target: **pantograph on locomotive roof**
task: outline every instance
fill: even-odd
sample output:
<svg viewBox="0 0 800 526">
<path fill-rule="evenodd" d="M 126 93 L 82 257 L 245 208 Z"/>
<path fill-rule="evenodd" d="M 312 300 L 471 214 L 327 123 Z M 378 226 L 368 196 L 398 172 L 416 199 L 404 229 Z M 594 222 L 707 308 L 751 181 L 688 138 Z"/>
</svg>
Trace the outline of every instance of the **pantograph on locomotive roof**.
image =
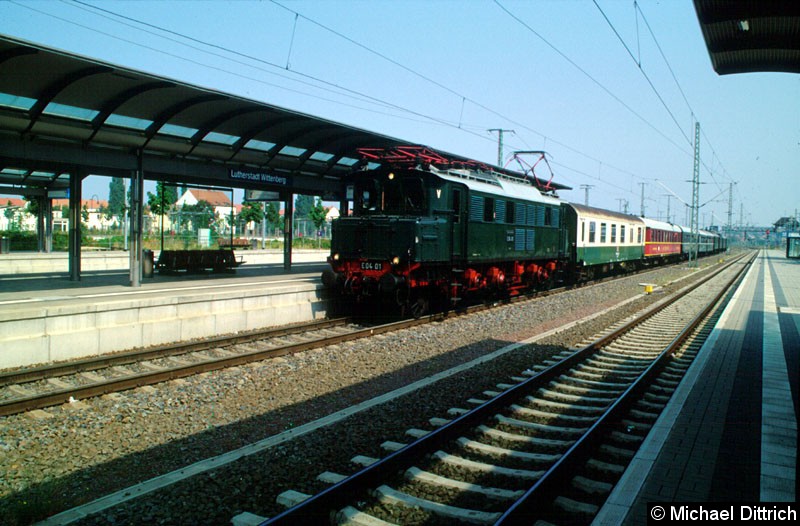
<svg viewBox="0 0 800 526">
<path fill-rule="evenodd" d="M 546 151 L 527 151 L 515 152 L 513 159 L 517 160 L 522 170 L 521 172 L 502 167 L 494 166 L 475 160 L 443 153 L 421 145 L 409 145 L 383 148 L 379 147 L 372 147 L 356 148 L 364 161 L 382 163 L 392 166 L 417 166 L 424 170 L 428 170 L 432 167 L 438 170 L 446 170 L 448 174 L 467 179 L 471 179 L 500 187 L 499 179 L 503 179 L 533 186 L 543 193 L 552 193 L 559 189 L 570 189 L 570 187 L 552 182 L 553 173 L 546 158 Z M 550 172 L 550 179 L 546 182 L 535 175 L 535 168 L 543 159 Z M 536 154 L 540 157 L 531 165 L 526 168 L 526 162 L 520 157 L 525 154 Z"/>
</svg>

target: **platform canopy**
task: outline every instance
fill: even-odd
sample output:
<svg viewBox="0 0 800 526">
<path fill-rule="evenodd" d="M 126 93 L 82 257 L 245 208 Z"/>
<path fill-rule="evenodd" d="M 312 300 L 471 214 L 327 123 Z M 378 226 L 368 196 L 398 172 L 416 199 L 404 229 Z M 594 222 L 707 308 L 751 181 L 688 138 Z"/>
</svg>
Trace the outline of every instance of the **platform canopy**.
<svg viewBox="0 0 800 526">
<path fill-rule="evenodd" d="M 142 170 L 146 178 L 176 182 L 322 195 L 332 200 L 341 189 L 340 178 L 366 162 L 381 164 L 381 159 L 365 159 L 358 151 L 365 148 L 391 150 L 406 146 L 408 142 L 246 98 L 191 85 L 0 35 L 0 192 L 22 188 L 30 194 L 68 189 L 70 174 L 79 169 L 83 176 L 91 174 L 129 177 L 134 170 Z M 471 162 L 468 158 L 422 147 L 455 161 Z M 494 171 L 510 172 L 495 166 Z"/>
<path fill-rule="evenodd" d="M 714 70 L 720 75 L 762 71 L 799 73 L 800 69 L 800 2 L 793 0 L 694 0 L 695 7 Z"/>
<path fill-rule="evenodd" d="M 357 147 L 394 147 L 405 143 L 396 139 L 267 104 L 94 60 L 0 35 L 0 185 L 20 185 L 53 189 L 68 187 L 68 173 L 78 165 L 90 173 L 127 176 L 137 168 L 137 152 L 141 152 L 148 178 L 160 177 L 184 182 L 190 177 L 209 184 L 258 188 L 265 186 L 286 186 L 287 179 L 295 189 L 327 188 L 324 182 L 349 172 L 358 161 Z"/>
</svg>

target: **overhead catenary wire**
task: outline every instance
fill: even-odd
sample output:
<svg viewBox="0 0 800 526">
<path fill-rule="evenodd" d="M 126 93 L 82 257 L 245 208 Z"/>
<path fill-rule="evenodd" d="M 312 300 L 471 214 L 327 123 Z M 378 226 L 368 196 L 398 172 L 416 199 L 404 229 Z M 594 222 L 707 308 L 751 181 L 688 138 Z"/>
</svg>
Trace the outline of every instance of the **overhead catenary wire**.
<svg viewBox="0 0 800 526">
<path fill-rule="evenodd" d="M 545 38 L 517 15 L 513 13 L 498 0 L 494 0 L 495 4 L 499 7 L 509 16 L 538 38 L 601 89 L 626 109 L 663 138 L 685 153 L 681 146 L 676 143 L 668 136 L 654 125 L 608 88 L 573 60 Z"/>
<path fill-rule="evenodd" d="M 617 167 L 606 161 L 602 161 L 586 153 L 536 130 L 525 124 L 508 117 L 477 101 L 460 93 L 429 77 L 420 73 L 385 55 L 321 23 L 272 0 L 272 3 L 286 10 L 298 18 L 305 20 L 367 51 L 412 74 L 445 90 L 461 99 L 461 112 L 458 125 L 448 120 L 423 114 L 341 86 L 295 70 L 288 70 L 295 74 L 359 96 L 363 96 L 362 100 L 372 103 L 379 103 L 391 108 L 407 112 L 425 119 L 429 119 L 438 124 L 454 127 L 476 136 L 481 134 L 472 131 L 462 123 L 464 107 L 467 102 L 508 121 L 572 152 L 594 161 L 603 163 L 622 173 L 638 178 L 646 178 Z M 282 71 L 287 71 L 288 68 L 245 53 L 199 39 L 153 24 L 130 17 L 78 0 L 72 0 L 72 3 L 79 4 L 98 11 L 175 36 L 243 58 L 261 63 Z M 223 58 L 222 56 L 140 28 L 135 28 L 151 34 L 185 45 L 195 50 Z M 230 59 L 236 63 L 256 67 L 234 59 Z M 256 69 L 277 75 L 260 67 Z M 301 82 L 312 87 L 316 87 L 313 83 Z M 292 44 L 294 40 L 295 28 L 292 35 Z M 480 129 L 480 126 L 474 125 L 475 130 Z M 278 72 L 278 76 L 286 77 Z"/>
<path fill-rule="evenodd" d="M 689 144 L 693 143 L 686 134 L 676 118 L 674 113 L 667 104 L 663 97 L 657 89 L 642 65 L 641 57 L 637 58 L 619 33 L 616 28 L 596 0 L 592 1 L 601 14 L 631 58 L 637 65 L 640 72 L 647 81 L 661 103 Z M 638 42 L 638 17 L 640 14 L 661 56 L 693 118 L 695 120 L 696 113 L 689 102 L 688 99 L 655 34 L 636 0 L 634 0 L 634 8 L 637 15 L 637 44 Z M 711 176 L 713 182 L 719 187 L 721 187 L 714 177 L 712 169 L 708 167 L 707 163 L 701 161 L 708 171 Z M 714 155 L 716 154 L 704 130 L 705 129 L 701 129 L 701 133 L 706 140 Z"/>
<path fill-rule="evenodd" d="M 403 65 L 399 62 L 311 19 L 289 9 L 277 2 L 272 3 L 295 13 L 295 19 L 301 19 L 317 25 L 360 47 L 369 51 L 397 66 L 461 98 L 461 112 L 457 121 L 433 116 L 328 81 L 296 70 L 289 70 L 290 74 L 276 75 L 283 79 L 303 84 L 312 88 L 350 97 L 365 103 L 381 107 L 443 126 L 458 128 L 490 142 L 490 139 L 474 130 L 484 130 L 483 126 L 476 125 L 472 127 L 462 122 L 465 103 L 471 104 L 504 119 L 518 127 L 541 136 L 546 143 L 550 142 L 577 154 L 635 178 L 645 180 L 651 179 L 614 166 L 606 160 L 601 160 L 567 144 L 559 141 L 526 125 L 504 115 L 487 106 Z M 263 59 L 174 31 L 115 13 L 79 0 L 76 0 L 70 4 L 78 8 L 77 4 L 95 10 L 103 11 L 108 15 L 124 19 L 136 24 L 140 24 L 176 37 L 177 39 L 147 31 L 151 34 L 164 38 L 204 53 L 209 53 L 220 58 L 244 65 L 275 76 L 274 72 L 250 62 L 256 62 L 286 73 L 291 53 L 287 54 L 287 65 L 274 64 Z M 34 9 L 41 13 L 118 40 L 171 56 L 201 66 L 278 88 L 369 111 L 381 111 L 355 106 L 341 101 L 303 92 L 284 86 L 215 66 L 196 60 L 106 32 L 100 31 L 96 28 Z M 205 47 L 214 48 L 223 53 L 217 53 L 177 40 L 183 39 Z M 623 192 L 631 192 L 621 186 L 610 184 Z M 562 164 L 563 167 L 577 173 L 584 173 Z M 29 9 L 29 6 L 13 2 Z M 385 113 L 394 117 L 399 117 L 392 113 Z M 595 179 L 600 179 L 595 176 L 586 174 Z M 142 32 L 147 30 L 138 27 Z M 604 185 L 610 183 L 603 180 Z"/>
<path fill-rule="evenodd" d="M 605 13 L 599 5 L 596 0 L 593 1 L 595 5 L 622 44 L 638 67 L 639 70 L 655 94 L 658 99 L 673 121 L 680 132 L 684 137 L 688 145 L 692 146 L 692 141 L 683 129 L 672 111 L 650 78 L 641 66 L 641 61 L 636 58 L 631 51 Z"/>
</svg>

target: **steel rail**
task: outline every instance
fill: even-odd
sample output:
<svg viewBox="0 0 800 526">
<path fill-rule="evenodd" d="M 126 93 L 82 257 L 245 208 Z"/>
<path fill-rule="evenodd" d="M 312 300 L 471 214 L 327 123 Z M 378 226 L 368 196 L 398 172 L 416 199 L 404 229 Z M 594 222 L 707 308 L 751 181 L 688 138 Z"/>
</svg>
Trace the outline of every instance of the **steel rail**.
<svg viewBox="0 0 800 526">
<path fill-rule="evenodd" d="M 410 459 L 417 459 L 431 454 L 440 449 L 458 436 L 484 422 L 493 415 L 508 407 L 511 402 L 520 398 L 520 393 L 528 393 L 535 387 L 545 384 L 572 368 L 600 348 L 621 336 L 702 285 L 738 261 L 740 257 L 729 262 L 715 272 L 686 287 L 667 300 L 652 306 L 634 320 L 578 350 L 560 362 L 545 369 L 529 379 L 512 387 L 479 406 L 457 417 L 446 425 L 436 429 L 406 446 L 385 457 L 276 516 L 263 522 L 259 526 L 295 525 L 299 519 L 305 524 L 326 524 L 332 512 L 341 509 L 385 480 L 394 476 L 410 464 Z"/>
<path fill-rule="evenodd" d="M 260 339 L 290 335 L 310 330 L 318 330 L 343 325 L 350 322 L 352 318 L 340 318 L 314 321 L 298 325 L 244 332 L 233 335 L 215 337 L 198 341 L 164 345 L 141 350 L 123 352 L 100 357 L 95 357 L 38 367 L 28 368 L 0 373 L 0 387 L 18 383 L 35 381 L 72 374 L 97 370 L 118 365 L 125 365 L 145 360 L 155 359 L 226 346 L 255 341 Z"/>
<path fill-rule="evenodd" d="M 60 404 L 74 400 L 78 400 L 190 376 L 202 373 L 245 364 L 251 362 L 285 355 L 402 329 L 429 322 L 428 318 L 396 322 L 363 329 L 339 335 L 329 336 L 308 341 L 290 344 L 270 349 L 250 351 L 233 356 L 203 361 L 191 364 L 182 365 L 157 371 L 136 374 L 85 385 L 61 389 L 49 392 L 11 400 L 0 404 L 0 416 L 4 416 Z"/>
<path fill-rule="evenodd" d="M 743 277 L 746 269 L 750 267 L 755 257 L 751 258 L 728 283 L 689 323 L 670 343 L 648 367 L 589 429 L 586 433 L 571 446 L 556 463 L 551 466 L 539 480 L 496 521 L 494 525 L 518 524 L 522 521 L 531 522 L 536 516 L 541 514 L 543 505 L 549 505 L 572 478 L 578 468 L 583 466 L 601 444 L 604 437 L 641 398 L 656 377 L 672 359 L 672 353 L 680 347 L 715 308 L 722 298 L 731 292 L 735 286 Z"/>
<path fill-rule="evenodd" d="M 501 303 L 512 303 L 545 297 L 572 289 L 562 287 L 527 295 L 520 295 L 507 300 L 471 306 L 461 309 L 435 313 L 415 319 L 411 319 L 385 324 L 343 335 L 328 337 L 266 350 L 238 354 L 230 357 L 216 358 L 186 365 L 181 365 L 156 371 L 129 375 L 100 382 L 95 382 L 82 386 L 74 386 L 0 402 L 0 416 L 10 415 L 125 390 L 252 362 L 352 340 L 441 320 L 453 314 L 467 314 L 481 311 Z M 352 318 L 339 318 L 330 320 L 315 321 L 305 324 L 217 337 L 194 342 L 186 342 L 156 347 L 149 349 L 117 353 L 112 355 L 8 372 L 0 374 L 0 387 L 92 371 L 115 366 L 132 364 L 147 360 L 165 358 L 209 349 L 255 341 L 266 338 L 296 334 L 310 330 L 319 330 L 349 323 Z"/>
</svg>

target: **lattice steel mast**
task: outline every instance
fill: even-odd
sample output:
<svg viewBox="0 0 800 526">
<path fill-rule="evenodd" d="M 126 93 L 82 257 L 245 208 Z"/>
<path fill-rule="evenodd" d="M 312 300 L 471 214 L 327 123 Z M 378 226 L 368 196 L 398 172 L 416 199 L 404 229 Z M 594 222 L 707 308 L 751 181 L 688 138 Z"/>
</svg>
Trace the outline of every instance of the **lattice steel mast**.
<svg viewBox="0 0 800 526">
<path fill-rule="evenodd" d="M 690 266 L 697 266 L 697 259 L 699 251 L 699 208 L 700 166 L 700 124 L 698 120 L 695 125 L 694 158 L 692 201 L 691 212 L 692 210 L 691 227 L 691 231 L 693 236 L 693 247 L 690 251 Z"/>
</svg>

